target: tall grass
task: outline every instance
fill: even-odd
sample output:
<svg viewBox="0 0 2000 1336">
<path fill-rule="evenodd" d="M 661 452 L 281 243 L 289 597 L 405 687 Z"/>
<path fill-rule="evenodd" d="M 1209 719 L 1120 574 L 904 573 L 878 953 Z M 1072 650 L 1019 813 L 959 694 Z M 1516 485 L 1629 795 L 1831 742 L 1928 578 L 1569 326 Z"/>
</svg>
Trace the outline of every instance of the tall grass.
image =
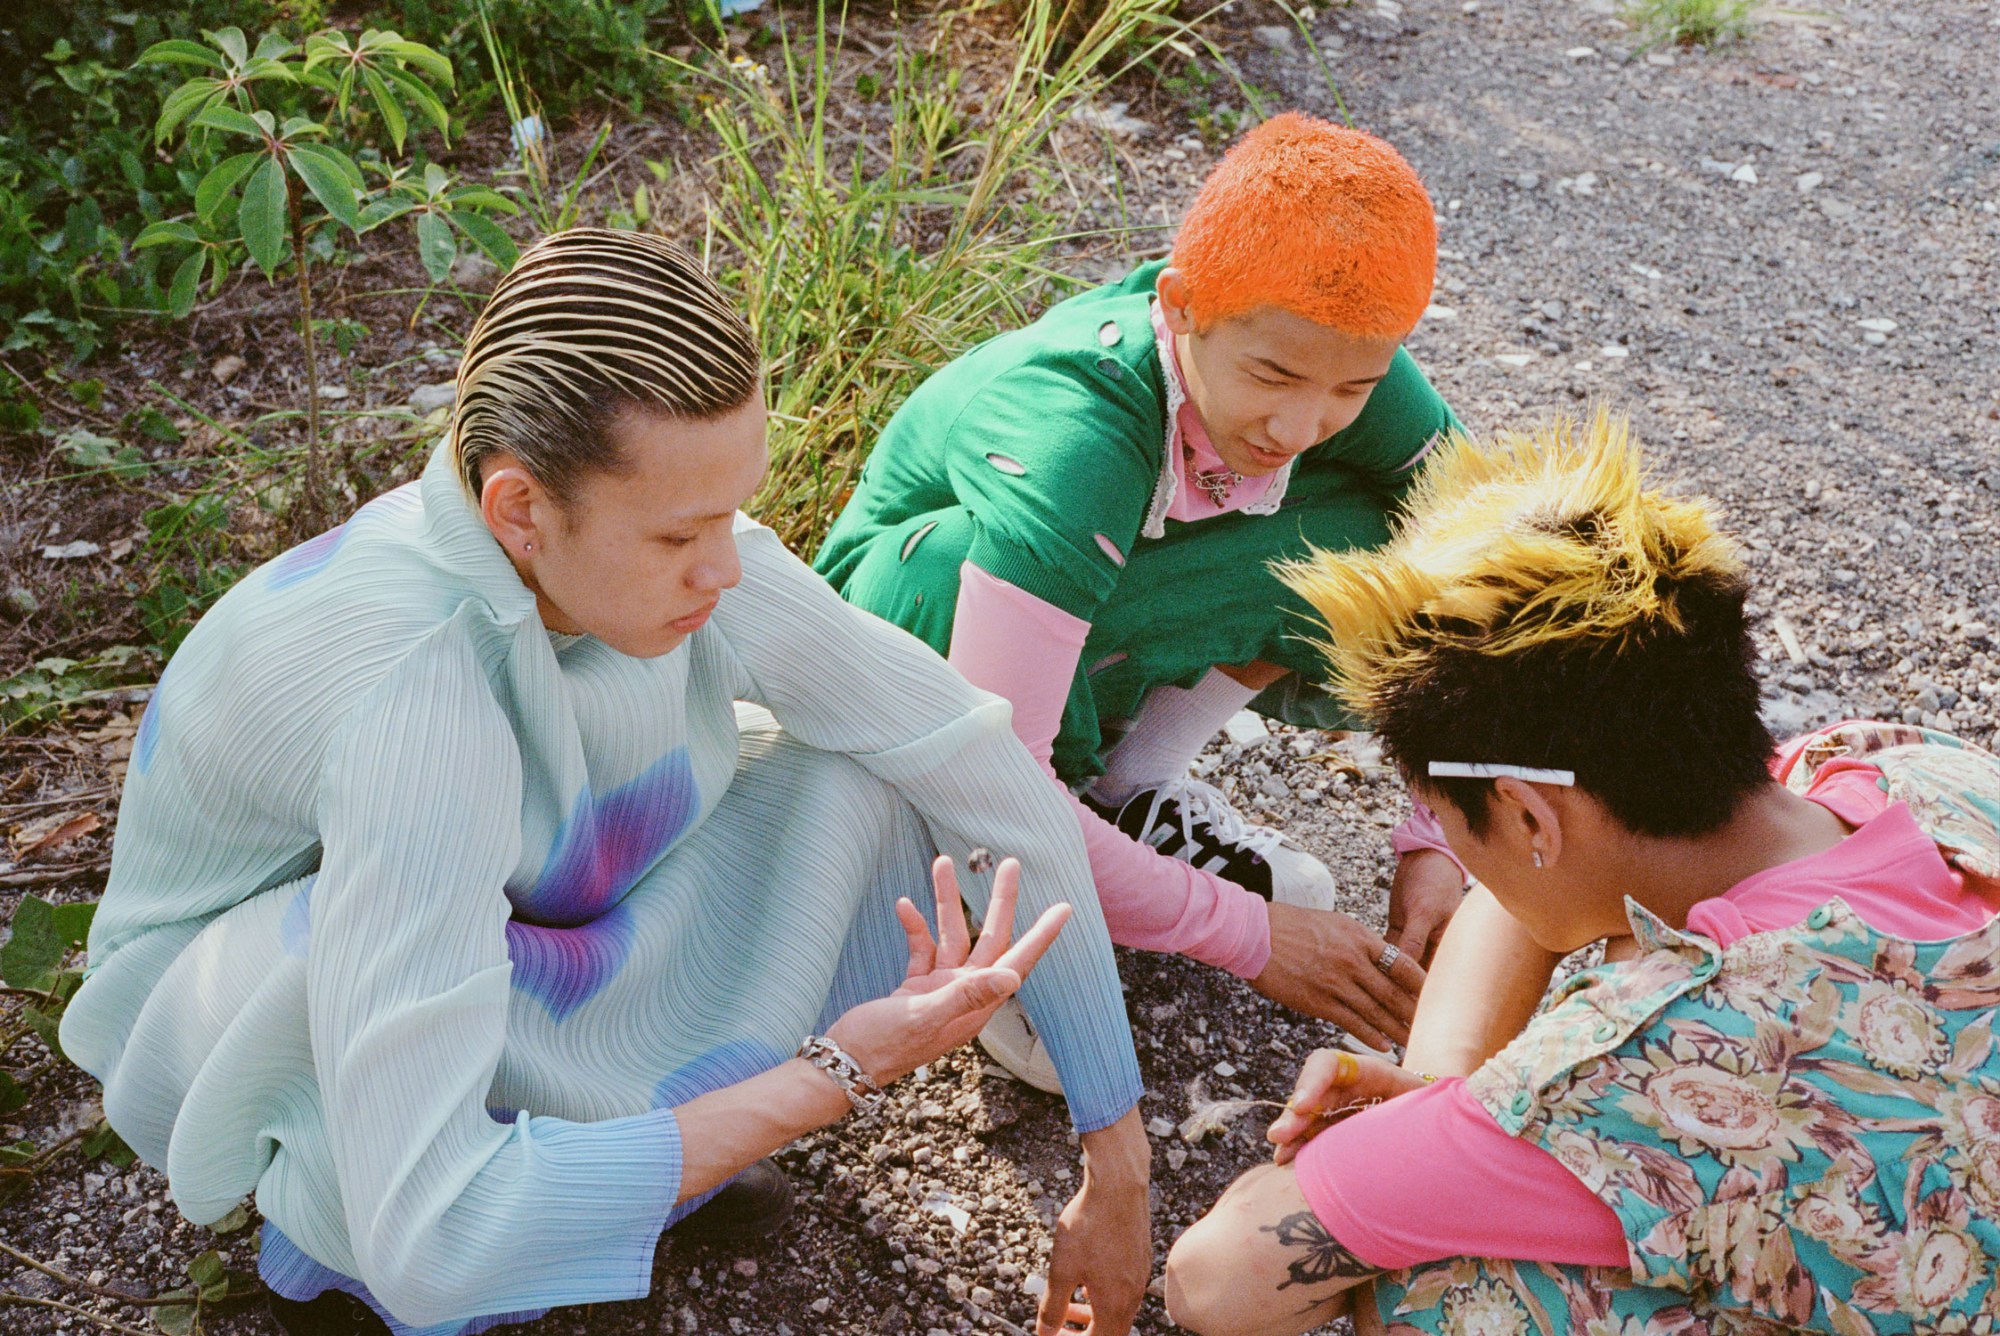
<svg viewBox="0 0 2000 1336">
<path fill-rule="evenodd" d="M 1066 282 L 1044 262 L 1072 221 L 1055 212 L 1046 152 L 1053 129 L 1070 111 L 1181 31 L 1170 0 L 1108 0 L 1081 22 L 1075 6 L 1028 0 L 1020 12 L 1011 61 L 976 92 L 963 86 L 950 57 L 951 19 L 934 24 L 920 43 L 896 46 L 885 81 L 863 73 L 887 107 L 871 118 L 855 89 L 854 60 L 842 45 L 841 15 L 821 2 L 806 32 L 781 19 L 767 65 L 743 58 L 690 68 L 717 90 L 705 114 L 721 145 L 706 215 L 721 279 L 738 293 L 767 358 L 774 465 L 753 509 L 801 553 L 816 548 L 873 442 L 895 408 L 925 375 L 985 338 L 1021 321 Z"/>
<path fill-rule="evenodd" d="M 1686 46 L 1713 46 L 1741 40 L 1748 35 L 1759 0 L 1631 0 L 1623 10 L 1624 17 L 1640 31 L 1644 38 L 1643 51 L 1667 44 Z"/>
</svg>

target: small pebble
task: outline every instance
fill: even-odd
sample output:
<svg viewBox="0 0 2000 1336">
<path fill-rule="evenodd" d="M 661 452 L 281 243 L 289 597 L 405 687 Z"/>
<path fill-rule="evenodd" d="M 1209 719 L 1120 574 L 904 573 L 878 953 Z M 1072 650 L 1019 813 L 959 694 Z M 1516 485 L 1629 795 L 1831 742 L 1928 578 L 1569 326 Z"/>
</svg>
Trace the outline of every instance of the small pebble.
<svg viewBox="0 0 2000 1336">
<path fill-rule="evenodd" d="M 983 847 L 976 847 L 969 853 L 966 864 L 969 872 L 976 874 L 984 874 L 992 870 L 994 863 L 993 857 L 989 850 Z"/>
</svg>

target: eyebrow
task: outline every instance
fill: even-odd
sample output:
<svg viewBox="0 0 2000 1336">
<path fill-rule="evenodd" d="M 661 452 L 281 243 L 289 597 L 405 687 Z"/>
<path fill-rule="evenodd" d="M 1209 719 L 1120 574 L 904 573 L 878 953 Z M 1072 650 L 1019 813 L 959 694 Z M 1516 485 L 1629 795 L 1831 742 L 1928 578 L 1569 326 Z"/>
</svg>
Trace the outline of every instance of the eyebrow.
<svg viewBox="0 0 2000 1336">
<path fill-rule="evenodd" d="M 1305 380 L 1305 377 L 1266 357 L 1254 356 L 1251 360 L 1270 370 L 1274 374 L 1293 380 Z M 1348 379 L 1340 383 L 1344 385 L 1373 385 L 1379 383 L 1386 378 L 1386 372 L 1374 376 Z"/>
</svg>

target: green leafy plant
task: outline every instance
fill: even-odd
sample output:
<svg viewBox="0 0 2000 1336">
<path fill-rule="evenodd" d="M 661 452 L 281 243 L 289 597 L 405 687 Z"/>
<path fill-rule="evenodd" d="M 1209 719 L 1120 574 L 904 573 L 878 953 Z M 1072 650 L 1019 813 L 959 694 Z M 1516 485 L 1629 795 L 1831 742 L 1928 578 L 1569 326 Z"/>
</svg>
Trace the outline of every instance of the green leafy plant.
<svg viewBox="0 0 2000 1336">
<path fill-rule="evenodd" d="M 179 137 L 182 159 L 200 172 L 191 219 L 162 219 L 139 234 L 137 246 L 193 245 L 169 284 L 169 310 L 181 315 L 191 308 L 204 268 L 218 288 L 238 240 L 269 281 L 289 263 L 301 308 L 307 399 L 306 467 L 300 498 L 303 519 L 313 528 L 324 524 L 328 500 L 323 456 L 313 261 L 327 252 L 308 243 L 342 229 L 356 237 L 397 218 L 413 214 L 419 254 L 433 281 L 442 281 L 457 250 L 458 233 L 505 265 L 513 260 L 513 242 L 483 214 L 517 212 L 513 202 L 490 190 L 459 185 L 433 162 L 412 177 L 408 165 L 391 166 L 348 140 L 337 140 L 330 124 L 357 130 L 365 119 L 380 130 L 398 156 L 405 150 L 414 117 L 443 135 L 450 118 L 436 87 L 452 87 L 452 66 L 435 50 L 394 33 L 369 29 L 356 38 L 335 28 L 311 35 L 302 46 L 275 32 L 263 34 L 253 50 L 239 28 L 204 32 L 207 44 L 177 38 L 157 43 L 140 56 L 141 63 L 186 66 L 200 71 L 165 97 L 153 131 L 163 145 Z M 358 159 L 367 161 L 382 180 L 372 188 Z"/>
<path fill-rule="evenodd" d="M 1641 50 L 1667 44 L 1686 46 L 1713 46 L 1744 39 L 1749 32 L 1759 0 L 1633 0 L 1624 9 L 1624 16 L 1646 37 Z"/>
<path fill-rule="evenodd" d="M 815 548 L 879 430 L 920 378 L 989 336 L 1026 319 L 1037 302 L 1065 283 L 1043 260 L 1064 229 L 1049 206 L 1043 149 L 1059 120 L 1180 31 L 1171 0 L 1109 0 L 1080 34 L 1063 33 L 1065 10 L 1047 0 L 1027 0 L 1020 17 L 1012 65 L 982 95 L 979 115 L 969 115 L 957 82 L 948 76 L 949 15 L 896 50 L 892 70 L 875 88 L 888 103 L 887 125 L 853 137 L 834 92 L 849 63 L 837 35 L 838 11 L 821 2 L 804 34 L 779 16 L 766 63 L 720 56 L 681 67 L 708 87 L 705 115 L 721 145 L 708 211 L 723 282 L 736 290 L 764 349 L 773 410 L 772 469 L 752 507 L 798 551 Z"/>
<path fill-rule="evenodd" d="M 80 660 L 56 656 L 40 659 L 26 669 L 0 680 L 0 736 L 27 731 L 61 715 L 66 709 L 104 696 L 137 681 L 145 680 L 156 673 L 160 659 L 151 651 L 139 646 L 116 645 Z"/>
</svg>

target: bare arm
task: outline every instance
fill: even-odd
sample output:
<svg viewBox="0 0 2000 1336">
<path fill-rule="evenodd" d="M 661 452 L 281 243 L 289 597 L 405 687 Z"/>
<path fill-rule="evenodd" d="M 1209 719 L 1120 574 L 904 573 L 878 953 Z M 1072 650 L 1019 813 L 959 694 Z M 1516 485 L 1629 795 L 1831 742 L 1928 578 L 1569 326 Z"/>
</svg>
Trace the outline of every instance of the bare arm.
<svg viewBox="0 0 2000 1336">
<path fill-rule="evenodd" d="M 1440 1076 L 1467 1075 L 1522 1031 L 1543 996 L 1560 957 L 1540 947 L 1484 887 L 1475 883 L 1450 921 L 1439 944 L 1416 1013 L 1405 1060 L 1407 1068 Z"/>
</svg>

